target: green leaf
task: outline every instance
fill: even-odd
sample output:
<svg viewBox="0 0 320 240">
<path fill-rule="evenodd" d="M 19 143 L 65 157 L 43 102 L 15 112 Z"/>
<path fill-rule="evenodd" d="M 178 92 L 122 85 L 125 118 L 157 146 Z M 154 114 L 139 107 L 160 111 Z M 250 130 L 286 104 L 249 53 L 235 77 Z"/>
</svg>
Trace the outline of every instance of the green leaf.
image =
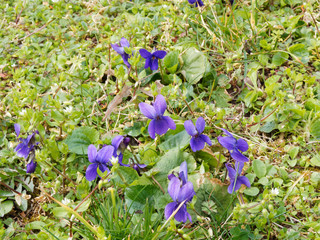
<svg viewBox="0 0 320 240">
<path fill-rule="evenodd" d="M 277 52 L 272 58 L 272 64 L 278 67 L 279 66 L 280 66 L 285 63 L 288 59 L 289 55 L 287 53 L 283 52 Z"/>
<path fill-rule="evenodd" d="M 265 176 L 266 174 L 266 168 L 265 163 L 258 159 L 255 159 L 252 164 L 253 169 L 255 174 L 256 174 L 258 178 L 261 178 Z"/>
<path fill-rule="evenodd" d="M 301 61 L 302 63 L 307 64 L 309 60 L 309 53 L 305 45 L 301 43 L 300 43 L 289 47 L 289 52 L 296 57 L 298 57 Z"/>
<path fill-rule="evenodd" d="M 179 166 L 183 161 L 187 161 L 188 167 L 188 171 L 190 172 L 195 169 L 196 165 L 194 158 L 189 153 L 180 151 L 179 149 L 174 149 L 169 151 L 164 155 L 160 158 L 159 162 L 154 166 L 153 171 L 161 172 L 162 173 L 167 174 L 173 169 Z"/>
<path fill-rule="evenodd" d="M 320 167 L 320 155 L 318 154 L 316 155 L 313 157 L 312 157 L 311 161 L 310 161 L 312 166 L 315 166 Z"/>
<path fill-rule="evenodd" d="M 66 143 L 68 146 L 70 151 L 77 154 L 87 154 L 87 150 L 89 145 L 94 143 L 98 141 L 99 139 L 99 133 L 95 129 L 88 127 L 84 126 L 86 127 L 81 127 L 76 129 L 73 131 L 71 136 L 70 136 L 66 139 Z"/>
<path fill-rule="evenodd" d="M 268 64 L 269 56 L 264 54 L 260 54 L 258 57 L 259 61 L 263 66 L 267 66 Z"/>
<path fill-rule="evenodd" d="M 173 51 L 166 55 L 166 57 L 164 59 L 164 64 L 168 71 L 173 74 L 174 73 L 176 72 L 179 64 L 179 52 L 177 51 Z"/>
<path fill-rule="evenodd" d="M 86 211 L 89 207 L 91 202 L 91 198 L 89 198 L 84 202 L 83 202 L 77 210 L 77 212 L 82 212 Z"/>
<path fill-rule="evenodd" d="M 159 147 L 162 151 L 167 151 L 171 149 L 176 149 L 174 148 L 182 149 L 186 147 L 189 143 L 191 138 L 189 134 L 184 130 L 177 134 L 169 136 L 167 140 L 160 144 Z"/>
<path fill-rule="evenodd" d="M 125 202 L 129 209 L 129 212 L 132 213 L 138 210 L 143 210 L 147 202 L 151 204 L 154 202 L 153 196 L 159 191 L 159 188 L 153 185 L 137 185 L 126 188 L 125 193 Z"/>
<path fill-rule="evenodd" d="M 252 187 L 248 188 L 244 190 L 244 194 L 251 196 L 255 196 L 258 195 L 259 191 L 260 190 L 256 187 Z"/>
<path fill-rule="evenodd" d="M 277 125 L 275 121 L 271 121 L 266 123 L 259 129 L 261 132 L 269 133 L 278 127 L 277 126 Z"/>
<path fill-rule="evenodd" d="M 228 94 L 224 88 L 217 88 L 217 90 L 213 91 L 212 94 L 212 98 L 215 100 L 216 104 L 217 107 L 224 108 L 229 107 L 230 104 L 228 102 L 233 99 L 228 95 Z"/>
<path fill-rule="evenodd" d="M 310 131 L 311 135 L 317 139 L 320 139 L 320 119 L 315 120 L 317 121 L 313 121 L 310 127 Z"/>
<path fill-rule="evenodd" d="M 0 203 L 0 217 L 4 217 L 3 216 L 11 211 L 13 207 L 13 201 L 9 200 L 7 200 L 5 201 Z"/>
<path fill-rule="evenodd" d="M 40 221 L 33 221 L 35 222 L 31 222 L 25 225 L 25 229 L 26 231 L 38 229 L 36 230 L 42 230 L 42 227 L 46 226 L 45 225 L 45 223 Z"/>
<path fill-rule="evenodd" d="M 62 207 L 55 207 L 52 211 L 52 212 L 56 217 L 61 218 L 65 218 L 71 215 L 67 210 L 66 212 L 66 209 Z"/>
<path fill-rule="evenodd" d="M 127 184 L 131 184 L 131 183 L 139 178 L 137 171 L 132 168 L 123 166 L 119 166 L 116 171 L 114 181 L 118 184 L 125 184 L 123 183 L 123 179 L 125 180 Z M 120 173 L 121 177 L 119 175 Z"/>
<path fill-rule="evenodd" d="M 206 66 L 208 61 L 206 56 L 201 52 L 195 48 L 193 47 L 191 48 L 190 48 L 185 52 L 182 55 L 183 66 L 181 72 L 189 83 L 191 84 L 195 84 L 199 82 L 199 81 L 203 76 L 206 70 Z"/>
</svg>

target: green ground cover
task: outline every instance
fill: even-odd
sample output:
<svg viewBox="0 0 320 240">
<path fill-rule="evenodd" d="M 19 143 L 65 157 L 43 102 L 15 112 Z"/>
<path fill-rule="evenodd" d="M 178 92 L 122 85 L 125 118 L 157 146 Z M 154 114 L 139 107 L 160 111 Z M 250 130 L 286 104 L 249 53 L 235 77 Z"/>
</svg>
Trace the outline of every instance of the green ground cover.
<svg viewBox="0 0 320 240">
<path fill-rule="evenodd" d="M 63 0 L 13 0 L 0 2 L 0 239 L 292 239 L 320 239 L 320 2 L 315 0 L 259 0 L 226 2 L 221 0 L 203 0 L 204 6 L 197 7 L 186 0 L 157 1 L 153 0 L 114 1 L 108 0 L 67 1 Z M 189 141 L 199 141 L 200 129 L 192 138 L 185 121 L 192 120 L 194 124 L 200 116 L 206 123 L 203 133 L 210 138 L 211 143 L 194 152 Z M 119 158 L 109 158 L 109 173 L 89 146 L 93 144 L 104 157 L 114 138 L 120 135 L 127 137 L 128 145 L 123 143 L 115 153 Z M 151 116 L 158 107 L 157 103 L 149 105 L 162 94 L 167 105 L 165 116 L 173 119 L 175 127 L 156 122 L 163 119 L 163 112 L 151 121 L 141 106 L 145 106 Z M 192 221 L 179 221 L 178 215 L 165 216 L 166 206 L 173 202 L 181 207 L 177 212 L 188 212 Z M 226 166 L 239 166 L 239 156 L 234 155 L 239 148 L 241 157 L 247 158 L 242 171 L 234 180 Z M 145 68 L 146 56 L 141 50 L 167 52 L 159 60 L 159 67 L 154 66 L 156 59 L 150 55 L 150 68 Z M 250 182 L 229 194 L 227 188 L 243 176 Z M 97 173 L 101 178 L 90 179 L 88 173 L 94 164 L 100 164 Z M 122 38 L 126 38 L 131 45 L 117 51 L 110 44 L 123 44 Z M 195 195 L 189 198 L 181 193 L 192 185 Z M 187 162 L 188 182 L 184 183 L 182 169 Z M 165 133 L 152 138 L 150 126 L 155 120 L 155 133 Z M 235 142 L 228 150 L 224 141 Z M 21 127 L 19 136 L 15 132 L 16 123 Z M 122 161 L 126 166 L 120 164 L 120 149 L 123 157 Z M 228 137 L 222 129 L 228 130 L 232 135 Z"/>
</svg>

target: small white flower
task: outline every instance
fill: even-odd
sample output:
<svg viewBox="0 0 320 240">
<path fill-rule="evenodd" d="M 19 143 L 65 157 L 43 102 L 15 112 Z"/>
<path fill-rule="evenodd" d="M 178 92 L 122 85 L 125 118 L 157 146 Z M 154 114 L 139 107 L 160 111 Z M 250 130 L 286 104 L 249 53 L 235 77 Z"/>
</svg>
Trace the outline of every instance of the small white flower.
<svg viewBox="0 0 320 240">
<path fill-rule="evenodd" d="M 64 198 L 61 202 L 63 203 L 61 204 L 67 205 L 72 202 L 71 201 L 71 200 L 67 198 Z"/>
<path fill-rule="evenodd" d="M 66 113 L 71 113 L 73 109 L 73 107 L 71 106 L 69 106 L 65 108 L 64 111 Z"/>
<path fill-rule="evenodd" d="M 118 157 L 116 157 L 112 156 L 110 160 L 113 166 L 114 165 L 118 163 Z"/>
<path fill-rule="evenodd" d="M 279 192 L 278 188 L 272 188 L 270 193 L 275 196 L 279 194 Z"/>
<path fill-rule="evenodd" d="M 20 113 L 18 114 L 22 116 L 26 115 L 27 112 L 26 109 L 22 109 Z"/>
</svg>

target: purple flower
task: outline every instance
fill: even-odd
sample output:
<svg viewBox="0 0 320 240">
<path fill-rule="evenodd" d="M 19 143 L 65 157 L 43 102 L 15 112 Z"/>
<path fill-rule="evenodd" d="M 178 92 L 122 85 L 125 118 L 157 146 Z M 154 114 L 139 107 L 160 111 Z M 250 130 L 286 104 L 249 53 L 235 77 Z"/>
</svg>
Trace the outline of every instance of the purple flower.
<svg viewBox="0 0 320 240">
<path fill-rule="evenodd" d="M 247 187 L 251 187 L 251 185 L 248 178 L 244 176 L 240 176 L 243 168 L 244 164 L 243 162 L 237 162 L 236 160 L 235 167 L 238 170 L 233 169 L 231 165 L 227 163 L 226 166 L 228 171 L 228 175 L 230 179 L 230 184 L 228 188 L 228 193 L 232 194 L 234 192 L 240 189 L 240 188 L 242 184 L 246 185 Z"/>
<path fill-rule="evenodd" d="M 37 131 L 26 137 L 28 138 L 22 139 L 24 138 L 19 138 L 20 142 L 14 150 L 17 154 L 18 157 L 22 157 L 26 159 L 28 163 L 26 169 L 27 167 L 26 172 L 28 173 L 32 173 L 36 170 L 37 163 L 38 162 L 34 161 L 35 157 L 35 147 L 38 143 L 35 142 L 35 133 L 40 133 Z M 21 126 L 18 124 L 14 124 L 14 127 L 17 137 L 20 135 Z"/>
<path fill-rule="evenodd" d="M 126 53 L 124 49 L 126 47 L 130 47 L 130 44 L 126 38 L 122 37 L 120 41 L 120 46 L 117 44 L 111 44 L 112 48 L 120 55 L 121 55 L 122 58 L 127 67 L 130 68 L 131 66 L 129 62 L 128 61 L 129 57 L 130 58 L 129 54 Z"/>
<path fill-rule="evenodd" d="M 159 94 L 156 98 L 155 102 L 151 105 L 144 103 L 140 103 L 139 106 L 140 110 L 147 118 L 151 119 L 151 121 L 148 127 L 148 132 L 149 130 L 150 137 L 154 139 L 156 133 L 160 135 L 165 134 L 168 130 L 169 128 L 175 130 L 176 126 L 173 120 L 168 116 L 163 116 L 164 112 L 165 112 L 167 107 L 166 102 L 163 96 Z"/>
<path fill-rule="evenodd" d="M 115 137 L 114 137 L 111 144 L 114 148 L 113 156 L 116 157 L 118 157 L 118 163 L 122 166 L 130 167 L 131 166 L 123 163 L 122 162 L 123 158 L 123 154 L 122 153 L 127 147 L 129 145 L 130 139 L 129 137 L 125 137 L 120 135 Z"/>
<path fill-rule="evenodd" d="M 33 158 L 30 163 L 27 164 L 26 168 L 26 172 L 29 173 L 34 173 L 34 172 L 36 168 L 37 164 L 36 160 L 35 162 Z"/>
<path fill-rule="evenodd" d="M 179 178 L 174 175 L 175 174 L 170 174 L 168 177 L 170 181 L 168 187 L 168 192 L 174 202 L 169 203 L 165 208 L 165 216 L 167 220 L 172 214 L 179 206 L 183 201 L 184 203 L 175 215 L 175 219 L 180 222 L 186 222 L 188 218 L 192 222 L 191 215 L 187 211 L 187 203 L 190 202 L 195 194 L 192 183 L 187 181 L 187 163 L 184 161 L 180 166 Z"/>
<path fill-rule="evenodd" d="M 210 138 L 206 135 L 202 134 L 205 128 L 205 120 L 201 117 L 199 117 L 196 122 L 196 126 L 195 127 L 191 120 L 189 120 L 185 121 L 184 126 L 188 134 L 192 136 L 190 143 L 191 149 L 195 152 L 203 149 L 206 142 L 210 147 L 212 144 Z"/>
<path fill-rule="evenodd" d="M 91 163 L 88 167 L 86 171 L 86 178 L 89 182 L 90 181 L 94 180 L 97 176 L 97 170 L 98 166 L 100 170 L 102 172 L 108 171 L 109 173 L 108 165 L 110 166 L 111 165 L 110 158 L 113 156 L 114 148 L 113 146 L 105 146 L 102 148 L 97 152 L 97 150 L 95 146 L 91 144 L 88 148 L 88 158 Z"/>
<path fill-rule="evenodd" d="M 234 138 L 232 134 L 226 130 L 224 129 L 222 129 L 226 135 L 228 135 L 229 136 L 223 137 L 219 136 L 218 139 L 219 143 L 224 147 L 228 149 L 230 153 L 232 158 L 237 161 L 242 162 L 246 162 L 250 160 L 240 152 L 244 152 L 248 150 L 248 144 L 245 140 L 241 139 L 238 139 Z"/>
<path fill-rule="evenodd" d="M 193 3 L 197 4 L 195 5 L 196 7 L 199 6 L 201 7 L 204 6 L 204 2 L 203 4 L 202 0 L 189 0 L 187 1 L 191 4 L 195 4 Z"/>
<path fill-rule="evenodd" d="M 166 52 L 161 50 L 151 53 L 145 49 L 140 49 L 139 51 L 141 56 L 146 59 L 146 60 L 144 68 L 146 69 L 150 67 L 151 70 L 157 70 L 158 68 L 158 59 L 162 59 L 166 56 Z"/>
<path fill-rule="evenodd" d="M 136 163 L 133 165 L 133 170 L 134 168 L 137 172 L 140 177 L 141 175 L 140 170 L 148 166 L 144 164 L 140 164 Z"/>
</svg>

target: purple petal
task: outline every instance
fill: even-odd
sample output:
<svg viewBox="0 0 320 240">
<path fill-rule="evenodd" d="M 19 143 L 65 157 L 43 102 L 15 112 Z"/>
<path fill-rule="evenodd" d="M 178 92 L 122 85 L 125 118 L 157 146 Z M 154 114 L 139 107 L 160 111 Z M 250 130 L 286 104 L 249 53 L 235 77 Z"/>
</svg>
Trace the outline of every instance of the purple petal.
<svg viewBox="0 0 320 240">
<path fill-rule="evenodd" d="M 192 137 L 190 141 L 190 145 L 193 152 L 195 152 L 203 149 L 205 145 L 205 142 L 201 139 L 203 138 L 197 137 Z"/>
<path fill-rule="evenodd" d="M 191 4 L 194 4 L 197 0 L 189 0 L 187 1 Z"/>
<path fill-rule="evenodd" d="M 234 180 L 236 176 L 236 172 L 235 169 L 233 169 L 231 165 L 228 163 L 224 164 L 226 165 L 228 171 L 228 175 L 230 179 L 230 180 Z"/>
<path fill-rule="evenodd" d="M 22 157 L 26 159 L 27 159 L 29 154 L 31 150 L 32 149 L 28 147 L 28 141 L 27 139 L 23 139 L 23 142 L 17 145 L 17 146 L 14 151 L 16 152 L 18 157 Z"/>
<path fill-rule="evenodd" d="M 169 174 L 168 177 L 169 181 L 170 180 L 174 177 L 176 176 L 173 174 Z"/>
<path fill-rule="evenodd" d="M 178 202 L 183 202 L 184 200 L 191 201 L 193 197 L 195 194 L 194 190 L 193 185 L 191 182 L 187 182 L 186 184 L 182 186 L 179 192 L 178 197 Z"/>
<path fill-rule="evenodd" d="M 231 152 L 231 157 L 235 160 L 241 162 L 247 162 L 250 160 L 246 157 L 236 149 Z"/>
<path fill-rule="evenodd" d="M 173 130 L 177 129 L 176 128 L 176 127 L 175 123 L 171 117 L 167 116 L 165 116 L 161 117 L 165 120 L 166 120 L 167 123 L 169 128 Z"/>
<path fill-rule="evenodd" d="M 21 130 L 20 124 L 14 124 L 14 127 L 17 137 L 20 135 L 20 128 Z"/>
<path fill-rule="evenodd" d="M 130 58 L 129 54 L 125 53 L 121 55 L 123 60 L 123 61 L 128 68 L 132 67 L 131 66 L 131 65 L 128 61 L 129 57 Z"/>
<path fill-rule="evenodd" d="M 87 169 L 86 172 L 86 179 L 89 181 L 91 181 L 95 179 L 97 175 L 97 169 L 98 165 L 94 163 L 95 164 L 90 164 Z"/>
<path fill-rule="evenodd" d="M 237 181 L 242 184 L 246 185 L 247 187 L 251 187 L 251 185 L 249 179 L 245 176 L 242 176 L 238 177 Z"/>
<path fill-rule="evenodd" d="M 88 146 L 88 160 L 92 163 L 94 163 L 97 155 L 97 151 L 96 147 L 92 144 Z"/>
<path fill-rule="evenodd" d="M 149 123 L 148 130 L 149 134 L 152 139 L 155 139 L 155 123 L 156 123 L 154 119 Z"/>
<path fill-rule="evenodd" d="M 115 149 L 115 153 L 116 152 L 124 138 L 122 135 L 121 135 L 114 137 L 111 144 Z"/>
<path fill-rule="evenodd" d="M 130 47 L 130 43 L 129 42 L 126 38 L 122 37 L 120 41 L 120 45 L 123 47 Z"/>
<path fill-rule="evenodd" d="M 201 134 L 199 137 L 210 146 L 212 145 L 212 143 L 210 139 L 207 135 Z"/>
<path fill-rule="evenodd" d="M 236 146 L 239 150 L 243 152 L 247 151 L 249 147 L 247 142 L 243 139 L 238 139 L 236 145 Z"/>
<path fill-rule="evenodd" d="M 145 49 L 140 49 L 139 52 L 142 57 L 146 59 L 150 59 L 152 56 L 152 54 L 148 51 Z"/>
<path fill-rule="evenodd" d="M 184 222 L 184 224 L 187 220 L 187 211 L 186 204 L 183 204 L 181 208 L 178 211 L 175 216 L 175 219 L 179 222 Z M 177 207 L 178 209 L 178 206 Z"/>
<path fill-rule="evenodd" d="M 119 54 L 121 55 L 125 53 L 124 48 L 119 46 L 118 44 L 111 44 L 112 48 Z"/>
<path fill-rule="evenodd" d="M 244 164 L 245 163 L 241 162 L 236 161 L 235 165 L 235 169 L 237 172 L 238 176 L 241 175 L 242 170 L 244 166 Z"/>
<path fill-rule="evenodd" d="M 199 134 L 200 134 L 204 131 L 205 127 L 205 120 L 201 117 L 199 117 L 196 122 L 196 128 Z"/>
<path fill-rule="evenodd" d="M 235 181 L 231 179 L 230 181 L 230 185 L 228 187 L 228 193 L 231 194 L 233 193 L 234 182 Z"/>
<path fill-rule="evenodd" d="M 219 136 L 218 138 L 218 142 L 224 147 L 230 151 L 234 149 L 235 148 L 236 140 L 234 137 L 226 136 L 228 137 L 223 137 Z"/>
<path fill-rule="evenodd" d="M 165 218 L 168 219 L 172 214 L 178 206 L 179 205 L 175 202 L 170 202 L 172 203 L 167 204 L 165 208 Z"/>
<path fill-rule="evenodd" d="M 144 68 L 146 69 L 150 67 L 151 67 L 152 63 L 152 62 L 151 58 L 150 58 L 146 59 L 146 60 Z"/>
<path fill-rule="evenodd" d="M 123 161 L 123 155 L 121 152 L 118 157 L 118 162 L 120 166 L 130 167 L 130 164 L 125 164 L 121 161 Z"/>
<path fill-rule="evenodd" d="M 139 103 L 139 106 L 140 110 L 143 114 L 145 116 L 150 119 L 154 119 L 156 116 L 156 111 L 154 107 L 148 104 L 144 103 Z"/>
<path fill-rule="evenodd" d="M 168 124 L 166 120 L 164 119 L 154 119 L 155 123 L 155 133 L 157 133 L 159 135 L 165 134 L 168 130 Z"/>
<path fill-rule="evenodd" d="M 169 194 L 173 200 L 174 201 L 176 201 L 179 195 L 180 189 L 180 181 L 177 177 L 173 177 L 170 181 L 168 185 L 168 192 Z"/>
<path fill-rule="evenodd" d="M 166 56 L 166 52 L 161 50 L 157 51 L 155 51 L 152 55 L 156 57 L 157 58 L 162 59 Z"/>
<path fill-rule="evenodd" d="M 231 137 L 233 137 L 233 135 L 225 129 L 222 128 L 223 132 L 227 135 Z"/>
<path fill-rule="evenodd" d="M 155 110 L 157 115 L 160 116 L 160 115 L 162 116 L 166 110 L 167 106 L 165 98 L 160 94 L 158 96 L 157 94 L 156 100 L 154 102 L 153 106 Z"/>
<path fill-rule="evenodd" d="M 99 168 L 102 173 L 104 173 L 106 171 L 109 173 L 110 170 L 108 168 L 106 164 L 99 164 Z M 99 177 L 101 178 L 100 175 Z"/>
<path fill-rule="evenodd" d="M 153 70 L 157 70 L 158 68 L 158 60 L 159 59 L 155 58 L 150 60 L 151 62 L 150 69 Z"/>
<path fill-rule="evenodd" d="M 96 157 L 96 161 L 95 162 L 103 163 L 107 163 L 112 156 L 113 156 L 114 148 L 114 147 L 109 145 L 107 146 L 106 146 L 99 150 Z"/>
<path fill-rule="evenodd" d="M 184 122 L 184 126 L 186 131 L 189 135 L 194 136 L 197 134 L 198 134 L 198 133 L 194 125 L 191 120 L 188 120 Z"/>
<path fill-rule="evenodd" d="M 197 0 L 198 5 L 202 7 L 203 5 L 204 7 L 204 2 L 203 4 L 202 0 Z"/>
<path fill-rule="evenodd" d="M 148 166 L 145 164 L 135 164 L 138 165 L 139 168 L 142 169 Z"/>
<path fill-rule="evenodd" d="M 26 172 L 29 173 L 34 173 L 35 170 L 37 165 L 37 162 L 32 159 L 30 163 L 28 164 L 27 164 L 26 168 Z"/>
<path fill-rule="evenodd" d="M 186 161 L 185 161 L 181 163 L 180 168 L 179 176 L 183 183 L 183 185 L 187 183 L 186 182 L 188 181 L 187 163 Z"/>
</svg>

